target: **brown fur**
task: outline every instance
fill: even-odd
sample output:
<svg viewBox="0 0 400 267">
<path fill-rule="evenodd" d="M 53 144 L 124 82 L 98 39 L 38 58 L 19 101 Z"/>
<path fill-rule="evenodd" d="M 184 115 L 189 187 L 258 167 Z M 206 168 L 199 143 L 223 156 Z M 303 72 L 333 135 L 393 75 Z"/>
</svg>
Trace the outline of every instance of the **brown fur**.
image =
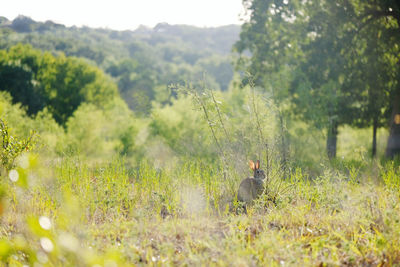
<svg viewBox="0 0 400 267">
<path fill-rule="evenodd" d="M 263 185 L 263 181 L 260 179 L 250 178 L 246 178 L 246 179 L 242 181 L 239 187 L 238 194 L 238 200 L 247 204 L 249 204 L 260 195 L 262 194 L 264 186 Z"/>
<path fill-rule="evenodd" d="M 247 178 L 242 181 L 239 187 L 238 194 L 238 200 L 242 202 L 245 202 L 245 204 L 250 204 L 251 202 L 262 194 L 264 187 L 263 180 L 265 177 L 264 171 L 259 169 L 260 167 L 260 163 L 258 159 L 256 163 L 250 160 L 249 164 L 251 169 L 254 171 L 253 177 Z"/>
</svg>

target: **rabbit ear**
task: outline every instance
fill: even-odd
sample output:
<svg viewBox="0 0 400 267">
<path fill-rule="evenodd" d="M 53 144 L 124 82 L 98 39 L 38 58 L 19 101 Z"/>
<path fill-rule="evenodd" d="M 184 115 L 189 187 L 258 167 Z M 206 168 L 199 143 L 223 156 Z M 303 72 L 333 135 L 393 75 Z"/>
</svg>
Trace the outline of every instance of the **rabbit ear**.
<svg viewBox="0 0 400 267">
<path fill-rule="evenodd" d="M 258 159 L 255 165 L 255 169 L 259 169 L 260 167 L 260 162 Z"/>
<path fill-rule="evenodd" d="M 251 160 L 249 160 L 249 165 L 252 170 L 255 170 L 255 165 L 253 161 Z"/>
</svg>

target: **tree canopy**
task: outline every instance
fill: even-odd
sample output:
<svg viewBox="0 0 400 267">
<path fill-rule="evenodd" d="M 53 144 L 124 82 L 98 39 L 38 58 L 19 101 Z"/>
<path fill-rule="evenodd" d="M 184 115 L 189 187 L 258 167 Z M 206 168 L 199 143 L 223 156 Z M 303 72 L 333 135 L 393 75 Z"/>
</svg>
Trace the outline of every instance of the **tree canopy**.
<svg viewBox="0 0 400 267">
<path fill-rule="evenodd" d="M 97 68 L 90 65 L 81 59 L 63 56 L 65 55 L 54 56 L 48 52 L 44 53 L 34 49 L 28 45 L 16 45 L 7 50 L 0 50 L 0 90 L 7 91 L 11 94 L 14 103 L 20 103 L 26 107 L 29 114 L 35 114 L 46 106 L 52 114 L 55 120 L 63 125 L 82 102 L 92 103 L 99 106 L 104 105 L 118 95 L 117 86 Z"/>
<path fill-rule="evenodd" d="M 394 138 L 392 133 L 394 125 L 393 118 L 398 113 L 399 77 L 398 69 L 399 55 L 400 5 L 395 1 L 359 1 L 355 0 L 337 1 L 316 0 L 316 1 L 245 0 L 244 4 L 250 12 L 251 16 L 249 21 L 242 26 L 241 40 L 236 43 L 236 50 L 243 55 L 238 62 L 239 66 L 254 75 L 257 84 L 266 88 L 273 87 L 275 102 L 290 99 L 290 112 L 327 131 L 327 151 L 330 158 L 335 157 L 338 131 L 338 127 L 345 124 L 360 127 L 373 126 L 375 139 L 377 126 L 391 125 L 391 135 L 389 139 L 388 148 L 392 139 L 398 140 L 399 136 Z M 289 81 L 276 88 L 276 79 Z M 251 57 L 246 59 L 246 51 L 250 51 Z M 398 145 L 393 146 L 398 150 Z"/>
</svg>

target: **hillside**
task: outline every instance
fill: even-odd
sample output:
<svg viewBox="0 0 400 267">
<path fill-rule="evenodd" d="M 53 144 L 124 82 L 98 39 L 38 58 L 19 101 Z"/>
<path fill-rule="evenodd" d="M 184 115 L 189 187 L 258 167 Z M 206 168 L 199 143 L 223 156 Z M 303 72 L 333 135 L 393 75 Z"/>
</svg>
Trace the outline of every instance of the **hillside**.
<svg viewBox="0 0 400 267">
<path fill-rule="evenodd" d="M 18 43 L 29 44 L 38 49 L 55 53 L 61 52 L 68 56 L 72 56 L 85 58 L 115 78 L 121 94 L 131 108 L 140 113 L 148 113 L 156 94 L 161 90 L 165 97 L 158 100 L 163 103 L 169 102 L 171 94 L 168 90 L 168 85 L 172 83 L 188 83 L 201 84 L 205 74 L 207 86 L 217 89 L 226 90 L 233 76 L 233 69 L 231 64 L 230 53 L 232 45 L 239 39 L 240 25 L 231 25 L 213 28 L 201 28 L 185 25 L 172 25 L 161 23 L 152 28 L 142 26 L 132 31 L 117 31 L 109 29 L 97 29 L 86 27 L 69 27 L 49 21 L 43 22 L 37 22 L 26 16 L 19 16 L 12 21 L 4 17 L 0 17 L 0 49 L 6 49 Z M 139 104 L 136 99 L 141 99 Z"/>
<path fill-rule="evenodd" d="M 171 25 L 167 23 L 159 23 L 153 28 L 145 26 L 141 26 L 135 30 L 118 31 L 110 29 L 82 27 L 73 26 L 69 27 L 49 21 L 43 22 L 38 22 L 28 17 L 20 15 L 12 21 L 4 17 L 0 17 L 0 28 L 8 28 L 19 34 L 28 36 L 37 33 L 47 36 L 62 37 L 73 37 L 78 40 L 87 41 L 82 35 L 86 35 L 87 38 L 97 42 L 107 40 L 113 42 L 114 46 L 118 42 L 127 43 L 140 40 L 152 46 L 162 43 L 174 42 L 177 43 L 184 43 L 188 48 L 202 52 L 214 53 L 222 55 L 229 55 L 232 45 L 239 39 L 240 25 L 230 25 L 212 28 L 203 28 L 187 25 Z M 60 46 L 56 50 L 63 50 Z"/>
</svg>

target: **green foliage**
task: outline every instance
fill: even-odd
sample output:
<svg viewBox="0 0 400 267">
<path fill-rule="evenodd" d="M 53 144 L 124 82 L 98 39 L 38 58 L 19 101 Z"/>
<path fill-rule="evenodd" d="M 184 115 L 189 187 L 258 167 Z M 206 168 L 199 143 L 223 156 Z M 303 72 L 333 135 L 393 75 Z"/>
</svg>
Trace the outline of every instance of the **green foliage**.
<svg viewBox="0 0 400 267">
<path fill-rule="evenodd" d="M 398 87 L 398 68 L 392 59 L 398 58 L 399 36 L 393 33 L 399 29 L 399 5 L 393 1 L 374 2 L 346 1 L 263 1 L 243 1 L 251 15 L 250 20 L 242 26 L 241 40 L 234 46 L 241 55 L 238 61 L 238 67 L 253 74 L 255 83 L 271 91 L 274 101 L 278 104 L 291 100 L 284 113 L 305 120 L 318 128 L 326 130 L 328 157 L 336 157 L 336 146 L 339 127 L 346 124 L 358 127 L 374 126 L 374 133 L 378 127 L 391 123 L 393 130 L 393 114 L 398 113 Z M 251 58 L 247 57 L 246 51 L 251 51 Z M 388 142 L 388 148 L 397 142 Z M 395 134 L 391 135 L 393 141 Z"/>
<path fill-rule="evenodd" d="M 123 101 L 115 101 L 106 109 L 100 109 L 94 105 L 89 103 L 82 104 L 67 121 L 65 138 L 58 139 L 57 146 L 57 153 L 61 155 L 65 153 L 68 155 L 73 155 L 93 158 L 98 160 L 106 158 L 110 158 L 114 155 L 119 154 L 133 156 L 132 153 L 136 150 L 135 142 L 135 138 L 138 132 L 135 120 L 133 116 Z"/>
<path fill-rule="evenodd" d="M 29 46 L 18 45 L 10 48 L 8 51 L 1 51 L 0 62 L 0 89 L 10 92 L 14 103 L 20 103 L 27 107 L 28 114 L 35 114 L 46 107 L 58 123 L 64 124 L 67 120 L 82 102 L 87 102 L 102 106 L 118 95 L 116 86 L 99 70 L 78 59 L 66 57 L 62 55 L 55 57 L 48 53 L 43 53 L 33 49 Z"/>
<path fill-rule="evenodd" d="M 11 135 L 10 136 L 10 131 L 8 126 L 6 122 L 0 119 L 0 131 L 2 143 L 1 150 L 1 155 L 0 155 L 2 167 L 6 169 L 6 170 L 10 170 L 14 165 L 15 159 L 23 153 L 23 152 L 28 151 L 33 149 L 35 142 L 34 138 L 35 133 L 31 131 L 29 138 L 25 139 L 19 139 Z"/>
<path fill-rule="evenodd" d="M 399 193 L 400 191 L 400 169 L 393 161 L 389 161 L 391 162 L 387 162 L 384 166 L 381 166 L 380 171 L 380 175 L 383 182 L 387 189 L 392 191 L 395 193 Z"/>
<path fill-rule="evenodd" d="M 182 95 L 177 99 L 173 99 L 171 104 L 163 107 L 155 108 L 152 114 L 152 120 L 149 125 L 150 134 L 158 138 L 161 138 L 162 142 L 166 144 L 176 153 L 181 156 L 190 157 L 212 157 L 215 150 L 209 135 L 209 132 L 205 123 L 202 119 L 202 114 L 197 110 L 190 108 L 192 105 L 192 100 L 189 98 Z"/>
<path fill-rule="evenodd" d="M 118 84 L 120 94 L 127 103 L 129 107 L 139 115 L 146 116 L 150 114 L 153 100 L 164 104 L 169 101 L 170 94 L 167 98 L 158 99 L 157 92 L 160 87 L 166 88 L 171 83 L 197 82 L 203 80 L 203 73 L 207 71 L 207 79 L 214 89 L 227 90 L 233 75 L 233 70 L 228 56 L 232 45 L 238 37 L 240 27 L 236 25 L 202 29 L 190 26 L 161 24 L 152 29 L 141 27 L 135 31 L 127 31 L 121 32 L 105 29 L 99 29 L 68 27 L 50 22 L 43 23 L 34 21 L 29 18 L 21 16 L 15 19 L 16 23 L 8 27 L 0 25 L 0 48 L 9 48 L 19 43 L 28 44 L 43 51 L 49 51 L 55 54 L 64 54 L 70 57 L 77 57 L 84 58 L 97 65 L 114 77 Z M 27 83 L 24 90 L 31 94 L 27 100 L 39 102 L 29 112 L 34 113 L 43 108 L 44 103 L 41 98 L 36 99 L 28 88 L 33 87 L 38 90 L 37 85 L 31 85 L 29 80 L 24 79 L 20 80 L 14 80 Z M 14 76 L 34 76 L 31 71 L 22 70 L 16 71 L 15 67 L 10 70 Z M 66 118 L 60 118 L 56 121 L 65 123 Z M 22 31 L 18 25 L 25 25 Z M 20 100 L 13 100 L 17 102 L 25 103 Z M 75 72 L 71 70 L 71 75 Z"/>
<path fill-rule="evenodd" d="M 120 99 L 116 98 L 100 108 L 90 103 L 85 103 L 80 106 L 69 119 L 65 128 L 61 126 L 54 120 L 52 115 L 46 108 L 38 113 L 33 117 L 29 117 L 19 104 L 13 105 L 11 102 L 11 98 L 8 94 L 4 92 L 0 94 L 0 116 L 9 122 L 10 127 L 16 135 L 28 140 L 30 137 L 30 129 L 36 129 L 36 134 L 40 137 L 35 139 L 37 143 L 36 149 L 40 154 L 52 157 L 70 155 L 78 155 L 79 151 L 83 157 L 84 155 L 99 159 L 102 158 L 110 158 L 119 154 L 133 156 L 134 152 L 139 158 L 140 150 L 139 146 L 135 142 L 139 127 L 142 123 L 136 119 L 125 103 Z M 135 162 L 136 158 L 129 161 Z"/>
<path fill-rule="evenodd" d="M 66 263 L 75 265 L 80 264 L 88 265 L 109 263 L 110 264 L 125 265 L 125 261 L 117 251 L 110 249 L 106 249 L 101 252 L 94 253 L 90 248 L 86 246 L 82 247 L 79 241 L 77 233 L 71 230 L 79 226 L 79 210 L 77 206 L 76 197 L 71 195 L 66 188 L 59 196 L 52 195 L 48 195 L 42 199 L 38 199 L 35 194 L 40 194 L 41 187 L 48 183 L 55 185 L 53 180 L 46 180 L 43 170 L 44 166 L 37 164 L 37 155 L 29 154 L 25 154 L 21 159 L 13 171 L 19 174 L 20 178 L 28 173 L 31 175 L 26 179 L 30 181 L 23 186 L 18 181 L 12 180 L 14 184 L 7 183 L 5 179 L 1 179 L 1 197 L 2 219 L 13 219 L 11 215 L 14 208 L 19 212 L 26 209 L 25 213 L 18 214 L 15 218 L 19 222 L 13 226 L 2 228 L 5 234 L 0 240 L 0 258 L 3 263 L 8 265 L 35 264 L 57 265 Z M 63 203 L 57 211 L 57 219 L 50 216 L 50 206 L 55 207 L 49 203 L 56 200 L 51 198 L 54 196 Z M 4 205 L 4 187 L 8 190 L 7 198 L 13 198 L 12 204 L 10 204 Z M 38 200 L 39 207 L 28 206 L 26 200 L 34 198 Z M 0 178 L 6 178 L 4 175 Z M 63 189 L 59 187 L 57 190 Z M 23 192 L 23 194 L 16 193 Z M 26 208 L 33 208 L 29 210 Z"/>
<path fill-rule="evenodd" d="M 48 106 L 49 110 L 53 115 L 56 121 L 62 124 L 66 122 L 67 120 L 82 102 L 92 103 L 100 107 L 104 105 L 118 95 L 116 86 L 98 69 L 89 65 L 81 60 L 59 56 L 52 65 L 49 76 L 47 76 L 43 82 L 45 86 L 48 97 Z"/>
<path fill-rule="evenodd" d="M 84 104 L 79 107 L 71 118 L 67 121 L 67 133 L 66 141 L 63 145 L 67 145 L 67 148 L 61 148 L 60 151 L 69 151 L 73 154 L 88 155 L 95 155 L 106 150 L 105 145 L 105 141 L 103 137 L 104 133 L 103 129 L 105 128 L 106 120 L 102 111 L 98 109 L 92 104 Z"/>
<path fill-rule="evenodd" d="M 118 87 L 122 97 L 128 104 L 131 109 L 137 111 L 138 113 L 149 114 L 151 107 L 151 100 L 154 99 L 154 90 L 156 78 L 152 72 L 151 68 L 151 64 L 143 64 L 139 63 L 135 60 L 128 59 L 122 61 L 117 64 L 110 66 L 107 70 L 112 76 L 118 78 Z"/>
<path fill-rule="evenodd" d="M 210 76 L 214 78 L 219 87 L 222 91 L 226 91 L 228 89 L 229 85 L 233 78 L 233 70 L 231 64 L 232 59 L 218 56 L 211 57 L 197 60 L 196 66 L 199 70 L 195 72 L 206 72 L 206 77 Z M 217 89 L 216 87 L 212 89 Z"/>
<path fill-rule="evenodd" d="M 40 52 L 32 49 L 26 46 L 18 45 L 7 51 L 4 50 L 0 51 L 0 86 L 1 90 L 8 91 L 13 98 L 13 103 L 20 103 L 28 107 L 28 114 L 34 114 L 45 107 L 46 100 L 44 89 L 38 82 L 40 74 L 38 73 L 39 69 L 43 68 L 43 63 L 40 57 Z"/>
</svg>

